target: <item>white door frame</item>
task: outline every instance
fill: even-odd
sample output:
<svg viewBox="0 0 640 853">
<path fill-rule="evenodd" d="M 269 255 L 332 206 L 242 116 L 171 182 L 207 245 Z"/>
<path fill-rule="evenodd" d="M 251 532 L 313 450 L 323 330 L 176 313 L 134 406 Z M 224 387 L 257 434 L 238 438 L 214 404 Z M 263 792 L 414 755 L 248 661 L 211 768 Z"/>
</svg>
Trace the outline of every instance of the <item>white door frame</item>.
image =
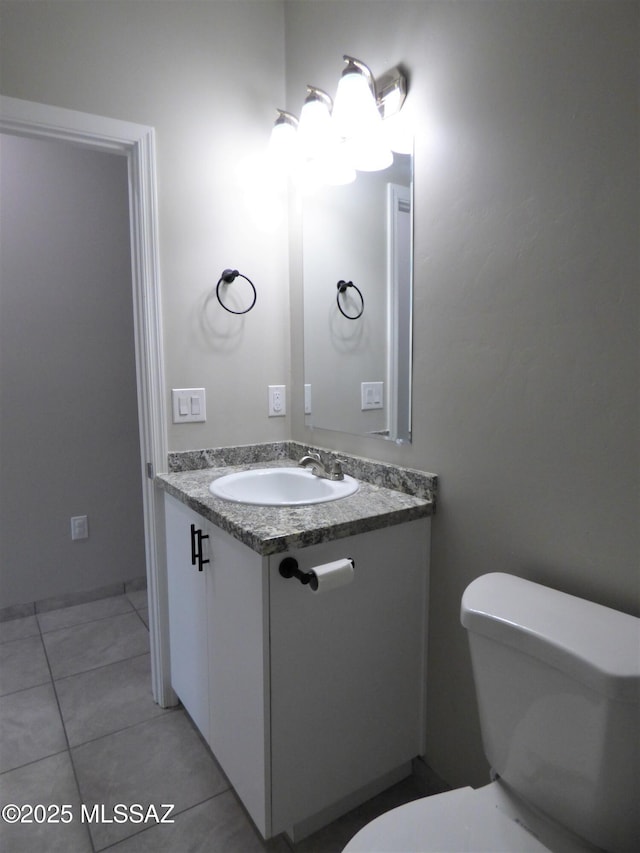
<svg viewBox="0 0 640 853">
<path fill-rule="evenodd" d="M 154 129 L 146 126 L 8 97 L 0 95 L 0 131 L 26 137 L 70 142 L 95 150 L 126 156 L 128 165 L 133 301 L 145 543 L 150 625 L 152 689 L 155 701 L 164 707 L 176 704 L 176 698 L 170 686 L 166 584 L 166 574 L 164 565 L 162 495 L 154 484 L 153 473 L 166 468 L 167 458 L 166 412 L 158 252 L 155 141 Z"/>
</svg>

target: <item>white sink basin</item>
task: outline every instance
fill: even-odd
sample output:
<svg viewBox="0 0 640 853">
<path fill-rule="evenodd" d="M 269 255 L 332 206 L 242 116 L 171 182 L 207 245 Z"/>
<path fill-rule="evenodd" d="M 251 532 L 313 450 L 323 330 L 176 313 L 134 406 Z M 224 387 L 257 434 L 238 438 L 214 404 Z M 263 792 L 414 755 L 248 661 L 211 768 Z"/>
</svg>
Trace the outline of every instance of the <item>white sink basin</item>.
<svg viewBox="0 0 640 853">
<path fill-rule="evenodd" d="M 353 478 L 345 475 L 343 480 L 334 481 L 318 477 L 306 469 L 295 467 L 287 468 L 266 468 L 249 470 L 226 475 L 214 480 L 209 487 L 212 494 L 223 499 L 245 504 L 280 506 L 292 506 L 328 502 L 349 496 L 358 490 L 358 482 Z"/>
</svg>

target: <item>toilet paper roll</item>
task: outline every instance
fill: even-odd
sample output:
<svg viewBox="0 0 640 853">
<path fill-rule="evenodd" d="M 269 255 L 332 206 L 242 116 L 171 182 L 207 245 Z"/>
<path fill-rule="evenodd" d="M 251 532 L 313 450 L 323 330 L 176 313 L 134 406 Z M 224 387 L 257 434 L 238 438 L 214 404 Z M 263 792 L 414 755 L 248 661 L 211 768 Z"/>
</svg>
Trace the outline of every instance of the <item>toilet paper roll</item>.
<svg viewBox="0 0 640 853">
<path fill-rule="evenodd" d="M 350 557 L 341 559 L 317 566 L 310 570 L 313 574 L 310 584 L 311 589 L 318 594 L 349 584 L 354 579 L 354 564 Z"/>
</svg>

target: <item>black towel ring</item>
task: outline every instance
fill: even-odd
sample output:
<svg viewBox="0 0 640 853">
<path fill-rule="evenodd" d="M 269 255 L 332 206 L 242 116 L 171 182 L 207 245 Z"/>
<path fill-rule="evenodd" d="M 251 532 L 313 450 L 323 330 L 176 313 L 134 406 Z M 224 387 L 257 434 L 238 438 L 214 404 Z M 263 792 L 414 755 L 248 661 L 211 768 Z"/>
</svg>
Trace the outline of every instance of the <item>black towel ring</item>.
<svg viewBox="0 0 640 853">
<path fill-rule="evenodd" d="M 358 319 L 364 313 L 364 298 L 360 289 L 351 281 L 340 280 L 337 284 L 337 294 L 336 299 L 339 310 L 347 319 L 354 320 Z M 350 315 L 345 312 L 340 304 L 340 294 L 346 292 L 349 287 L 355 288 L 361 300 L 361 307 L 360 312 L 354 315 Z"/>
<path fill-rule="evenodd" d="M 216 297 L 223 308 L 227 311 L 233 314 L 240 315 L 248 313 L 254 307 L 257 297 L 256 288 L 251 280 L 246 276 L 242 274 L 237 270 L 225 269 L 222 273 L 216 287 Z M 253 292 L 253 298 L 251 304 L 245 309 L 241 311 L 237 311 L 230 308 L 223 303 L 220 294 L 220 288 L 222 284 L 230 284 L 238 277 L 245 279 L 250 285 Z"/>
</svg>

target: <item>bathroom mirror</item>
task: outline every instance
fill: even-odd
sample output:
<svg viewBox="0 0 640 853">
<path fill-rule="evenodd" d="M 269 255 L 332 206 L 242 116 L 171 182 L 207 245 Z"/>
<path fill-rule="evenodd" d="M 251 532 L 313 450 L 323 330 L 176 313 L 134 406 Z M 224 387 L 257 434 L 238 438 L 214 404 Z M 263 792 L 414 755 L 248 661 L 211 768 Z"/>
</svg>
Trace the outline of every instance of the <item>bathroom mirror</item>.
<svg viewBox="0 0 640 853">
<path fill-rule="evenodd" d="M 358 172 L 356 182 L 342 186 L 324 186 L 306 194 L 303 201 L 303 260 L 305 424 L 310 427 L 378 437 L 401 443 L 411 442 L 412 300 L 412 211 L 413 157 L 408 154 L 395 154 L 392 165 L 380 172 Z"/>
</svg>

